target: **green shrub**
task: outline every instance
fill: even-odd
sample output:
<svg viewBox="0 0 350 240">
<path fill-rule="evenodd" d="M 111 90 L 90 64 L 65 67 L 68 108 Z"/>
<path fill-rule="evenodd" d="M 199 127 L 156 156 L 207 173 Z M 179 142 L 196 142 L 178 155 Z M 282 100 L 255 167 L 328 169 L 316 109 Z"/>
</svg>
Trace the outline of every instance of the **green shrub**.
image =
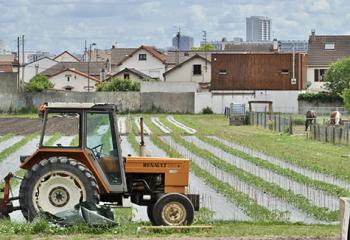
<svg viewBox="0 0 350 240">
<path fill-rule="evenodd" d="M 40 75 L 41 74 L 34 76 L 29 82 L 26 86 L 27 91 L 32 92 L 40 92 L 44 90 L 45 89 L 53 88 L 54 86 L 55 85 L 51 82 L 49 80 L 47 77 L 48 76 Z"/>
<path fill-rule="evenodd" d="M 112 80 L 110 81 L 106 81 L 102 82 L 98 85 L 96 90 L 99 91 L 115 92 L 116 91 L 140 91 L 140 82 L 136 81 L 133 81 L 128 79 L 112 78 Z"/>
<path fill-rule="evenodd" d="M 343 101 L 342 97 L 336 94 L 331 93 L 327 92 L 321 92 L 317 93 L 302 93 L 298 95 L 298 100 L 301 100 L 311 102 L 315 101 L 320 102 L 336 102 L 338 101 L 343 102 Z"/>
<path fill-rule="evenodd" d="M 208 106 L 204 108 L 203 107 L 202 112 L 204 114 L 213 114 L 213 110 Z"/>
<path fill-rule="evenodd" d="M 335 94 L 340 94 L 342 93 L 344 89 L 350 88 L 350 57 L 348 57 L 339 60 L 332 64 L 326 72 L 325 75 L 325 85 L 328 90 Z"/>
</svg>

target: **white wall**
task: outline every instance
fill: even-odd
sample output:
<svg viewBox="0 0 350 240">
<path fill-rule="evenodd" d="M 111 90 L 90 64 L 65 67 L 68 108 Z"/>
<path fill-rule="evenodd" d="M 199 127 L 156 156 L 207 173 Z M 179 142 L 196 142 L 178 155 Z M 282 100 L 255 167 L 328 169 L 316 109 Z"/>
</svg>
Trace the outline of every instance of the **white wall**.
<svg viewBox="0 0 350 240">
<path fill-rule="evenodd" d="M 129 75 L 129 79 L 135 81 L 141 81 L 140 77 L 137 75 L 131 72 L 127 72 Z M 121 72 L 123 73 L 120 73 L 114 76 L 115 77 L 119 78 L 124 79 L 124 73 L 126 72 Z"/>
<path fill-rule="evenodd" d="M 152 77 L 153 78 L 158 78 L 162 80 L 163 80 L 163 74 L 165 71 L 165 64 L 164 64 L 158 59 L 152 56 L 150 53 L 143 49 L 141 49 L 137 52 L 131 57 L 126 60 L 119 66 L 113 68 L 111 72 L 116 73 L 126 68 L 134 68 L 143 73 Z M 145 61 L 139 61 L 139 54 L 146 54 L 146 57 L 147 56 Z"/>
<path fill-rule="evenodd" d="M 180 82 L 178 81 L 185 82 L 210 82 L 211 80 L 211 65 L 209 62 L 207 65 L 207 71 L 205 71 L 205 60 L 201 58 L 194 58 L 179 67 L 173 70 L 166 74 L 165 79 L 166 82 Z M 193 65 L 197 65 L 195 64 L 200 64 L 202 67 L 202 74 L 200 75 L 193 75 Z"/>
<path fill-rule="evenodd" d="M 38 74 L 55 65 L 57 62 L 48 58 L 44 58 L 35 62 L 28 64 L 24 67 L 24 82 L 29 82 L 36 74 L 36 64 L 38 67 Z M 20 70 L 20 74 L 22 75 L 22 73 Z"/>
<path fill-rule="evenodd" d="M 234 91 L 230 92 L 220 93 L 213 94 L 212 92 L 200 93 L 195 93 L 195 112 L 198 113 L 202 112 L 202 109 L 208 106 L 212 108 L 215 113 L 224 113 L 225 107 L 229 107 L 230 103 L 241 104 L 246 104 L 246 109 L 249 109 L 248 101 L 273 101 L 273 111 L 280 112 L 285 112 L 298 113 L 298 97 L 299 91 L 268 91 L 262 90 L 260 91 L 251 91 Z M 253 104 L 253 111 L 264 111 L 265 105 L 268 110 L 268 105 L 264 104 Z"/>
<path fill-rule="evenodd" d="M 314 71 L 316 69 L 324 69 L 327 67 L 318 67 L 316 68 L 312 67 L 308 67 L 307 70 L 307 82 L 310 82 L 311 84 L 308 90 L 317 92 L 321 91 L 325 91 L 326 90 L 324 86 L 324 82 L 315 82 Z"/>
<path fill-rule="evenodd" d="M 68 85 L 73 87 L 72 91 L 81 92 L 87 92 L 88 82 L 88 78 L 75 73 L 70 71 L 65 71 L 61 73 L 50 78 L 49 79 L 51 82 L 55 84 L 54 89 L 63 90 L 64 90 L 64 87 L 68 86 Z M 95 88 L 96 81 L 90 79 L 90 91 L 95 91 L 96 86 Z M 71 75 L 70 80 L 68 83 L 66 76 L 66 74 L 70 74 Z"/>
<path fill-rule="evenodd" d="M 173 93 L 186 92 L 197 92 L 198 88 L 198 84 L 194 82 L 141 82 L 141 92 L 169 92 Z"/>
<path fill-rule="evenodd" d="M 75 58 L 71 56 L 71 55 L 67 53 L 63 53 L 62 55 L 55 58 L 56 61 L 59 62 L 80 62 Z"/>
</svg>

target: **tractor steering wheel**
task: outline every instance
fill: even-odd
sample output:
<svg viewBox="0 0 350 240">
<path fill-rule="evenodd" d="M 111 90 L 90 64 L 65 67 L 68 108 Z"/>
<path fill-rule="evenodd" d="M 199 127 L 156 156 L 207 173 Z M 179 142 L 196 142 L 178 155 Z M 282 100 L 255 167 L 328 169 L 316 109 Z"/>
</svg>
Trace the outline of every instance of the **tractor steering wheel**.
<svg viewBox="0 0 350 240">
<path fill-rule="evenodd" d="M 91 149 L 94 154 L 97 158 L 100 158 L 102 154 L 103 144 L 100 144 L 92 148 Z"/>
</svg>

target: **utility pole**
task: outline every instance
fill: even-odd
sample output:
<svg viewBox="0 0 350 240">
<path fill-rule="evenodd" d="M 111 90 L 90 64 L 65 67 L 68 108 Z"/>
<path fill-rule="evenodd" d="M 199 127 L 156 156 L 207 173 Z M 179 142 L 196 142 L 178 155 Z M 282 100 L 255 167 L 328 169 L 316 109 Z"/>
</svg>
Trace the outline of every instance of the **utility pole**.
<svg viewBox="0 0 350 240">
<path fill-rule="evenodd" d="M 19 90 L 20 74 L 20 61 L 19 57 L 20 51 L 20 37 L 17 37 L 17 90 Z"/>
<path fill-rule="evenodd" d="M 206 50 L 207 44 L 207 32 L 204 30 L 202 31 L 203 33 L 202 37 L 203 35 L 204 46 L 205 60 L 206 60 L 205 63 L 205 70 L 207 73 L 207 48 Z"/>
<path fill-rule="evenodd" d="M 89 53 L 88 68 L 88 92 L 90 92 L 90 67 L 91 57 L 91 53 L 92 49 L 91 51 L 92 46 L 96 46 L 96 43 L 90 43 L 89 49 Z"/>
<path fill-rule="evenodd" d="M 25 63 L 24 58 L 24 35 L 22 35 L 22 73 L 21 86 L 22 88 L 24 81 L 24 67 Z"/>
<path fill-rule="evenodd" d="M 180 59 L 178 58 L 180 58 L 179 54 L 180 54 L 179 50 L 180 52 L 180 41 L 181 33 L 181 29 L 182 28 L 178 27 L 178 31 L 176 36 L 177 40 L 177 44 L 176 55 L 176 65 L 178 65 L 180 61 Z"/>
<path fill-rule="evenodd" d="M 87 60 L 87 40 L 85 40 L 85 44 L 84 55 L 84 62 L 88 61 Z"/>
</svg>

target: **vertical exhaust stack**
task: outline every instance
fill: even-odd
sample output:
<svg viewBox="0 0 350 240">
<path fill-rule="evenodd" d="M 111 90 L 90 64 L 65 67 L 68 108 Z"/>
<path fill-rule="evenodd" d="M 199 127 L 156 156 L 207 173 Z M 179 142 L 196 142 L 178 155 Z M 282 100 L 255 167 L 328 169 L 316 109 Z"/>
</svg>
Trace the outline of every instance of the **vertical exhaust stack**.
<svg viewBox="0 0 350 240">
<path fill-rule="evenodd" d="M 140 147 L 140 156 L 144 156 L 144 146 L 145 148 L 144 139 L 144 130 L 143 117 L 140 117 L 140 129 L 141 133 L 139 134 L 141 134 Z"/>
</svg>

